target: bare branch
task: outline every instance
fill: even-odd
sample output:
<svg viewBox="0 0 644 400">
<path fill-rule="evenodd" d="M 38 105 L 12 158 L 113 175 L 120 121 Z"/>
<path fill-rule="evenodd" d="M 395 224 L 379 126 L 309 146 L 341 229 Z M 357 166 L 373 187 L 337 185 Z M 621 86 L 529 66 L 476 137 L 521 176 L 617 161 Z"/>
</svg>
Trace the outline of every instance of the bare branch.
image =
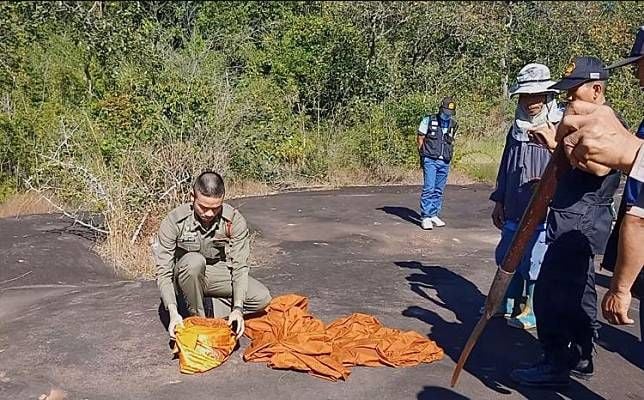
<svg viewBox="0 0 644 400">
<path fill-rule="evenodd" d="M 54 157 L 56 160 L 60 156 L 60 152 L 63 148 L 69 148 L 68 140 L 69 142 L 69 140 L 77 130 L 79 128 L 75 128 L 70 132 L 69 133 L 67 128 L 66 130 L 66 126 L 63 119 L 61 117 L 60 124 L 60 131 L 63 132 L 63 138 L 61 142 L 59 144 L 55 152 L 54 153 Z"/>
<path fill-rule="evenodd" d="M 143 226 L 149 215 L 151 211 L 148 209 L 145 213 L 143 217 L 137 226 L 130 240 L 130 244 L 134 244 L 138 238 L 139 235 Z"/>
<path fill-rule="evenodd" d="M 151 208 L 148 208 L 144 215 L 141 219 L 139 223 L 130 240 L 130 244 L 134 244 L 137 240 L 143 226 L 149 215 L 151 211 Z M 167 196 L 170 192 L 189 180 L 189 177 L 186 177 L 179 181 L 178 181 L 159 196 L 158 200 L 160 201 Z"/>
<path fill-rule="evenodd" d="M 31 183 L 29 179 L 25 181 L 26 188 L 35 192 L 44 200 L 60 212 L 65 216 L 71 219 L 76 223 L 97 232 L 105 234 L 109 234 L 109 231 L 99 228 L 91 224 L 85 222 L 81 220 L 76 216 L 70 213 L 43 194 L 40 190 L 36 189 Z"/>
<path fill-rule="evenodd" d="M 87 184 L 97 196 L 100 199 L 104 200 L 109 209 L 111 210 L 115 209 L 104 187 L 97 177 L 94 176 L 86 167 L 74 164 L 69 162 L 65 162 L 61 161 L 56 158 L 49 156 L 44 156 L 42 157 L 52 162 L 52 164 L 57 166 L 75 170 L 80 171 L 85 179 Z"/>
</svg>

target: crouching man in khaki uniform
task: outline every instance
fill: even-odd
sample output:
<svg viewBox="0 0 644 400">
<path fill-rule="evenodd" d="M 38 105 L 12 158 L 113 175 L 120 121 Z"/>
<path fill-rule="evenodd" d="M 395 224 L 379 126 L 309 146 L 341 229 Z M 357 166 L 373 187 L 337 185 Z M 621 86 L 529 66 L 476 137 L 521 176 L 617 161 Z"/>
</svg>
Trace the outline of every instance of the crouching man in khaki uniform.
<svg viewBox="0 0 644 400">
<path fill-rule="evenodd" d="M 249 233 L 246 221 L 239 211 L 224 202 L 225 189 L 222 177 L 214 172 L 204 172 L 196 179 L 191 196 L 192 203 L 183 204 L 172 210 L 162 222 L 157 235 L 152 241 L 152 250 L 157 266 L 156 277 L 162 300 L 170 316 L 168 331 L 173 339 L 176 327 L 182 324 L 183 319 L 177 308 L 177 296 L 182 296 L 191 315 L 204 316 L 204 296 L 213 297 L 215 316 L 222 317 L 229 312 L 228 320 L 239 338 L 243 334 L 244 328 L 243 314 L 261 311 L 267 306 L 271 299 L 268 289 L 249 275 L 248 257 L 250 252 Z M 224 303 L 232 301 L 232 310 Z"/>
</svg>

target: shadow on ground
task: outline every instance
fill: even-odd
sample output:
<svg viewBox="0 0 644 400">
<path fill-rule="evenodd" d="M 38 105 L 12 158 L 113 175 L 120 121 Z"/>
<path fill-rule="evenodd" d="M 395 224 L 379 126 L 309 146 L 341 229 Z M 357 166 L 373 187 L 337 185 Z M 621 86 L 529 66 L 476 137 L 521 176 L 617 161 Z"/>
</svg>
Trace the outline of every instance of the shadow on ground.
<svg viewBox="0 0 644 400">
<path fill-rule="evenodd" d="M 448 312 L 435 312 L 421 306 L 412 306 L 403 311 L 404 316 L 420 319 L 432 328 L 428 336 L 440 343 L 448 357 L 456 364 L 462 348 L 479 318 L 479 310 L 486 298 L 473 283 L 449 269 L 436 265 L 425 266 L 418 262 L 396 262 L 397 267 L 415 270 L 407 278 L 411 290 L 425 300 L 430 302 Z M 488 387 L 500 395 L 510 394 L 512 388 L 528 399 L 562 399 L 567 397 L 577 399 L 604 399 L 573 379 L 569 387 L 559 390 L 546 390 L 530 389 L 517 385 L 509 379 L 509 373 L 514 368 L 527 366 L 539 359 L 539 344 L 535 337 L 529 332 L 508 327 L 502 319 L 493 319 L 488 324 L 464 368 Z M 445 398 L 465 398 L 455 393 L 450 393 L 441 388 L 426 387 L 417 398 Z M 449 315 L 450 311 L 454 315 L 454 320 L 446 319 L 440 314 Z"/>
<path fill-rule="evenodd" d="M 641 339 L 644 335 L 644 322 L 641 298 L 640 301 L 639 324 L 639 337 L 609 324 L 605 323 L 601 323 L 601 327 L 599 331 L 599 338 L 597 344 L 610 352 L 617 353 L 637 367 L 644 370 L 644 343 Z M 596 283 L 598 287 L 609 288 L 611 277 L 598 272 L 596 275 Z M 600 308 L 602 296 L 598 293 L 598 306 Z M 633 311 L 629 311 L 629 317 L 635 318 Z"/>
<path fill-rule="evenodd" d="M 638 337 L 615 327 L 609 324 L 601 323 L 601 327 L 599 331 L 599 337 L 597 344 L 606 350 L 620 355 L 627 361 L 641 369 L 644 370 L 644 343 L 642 343 Z"/>
<path fill-rule="evenodd" d="M 404 220 L 420 226 L 420 215 L 415 211 L 407 207 L 395 206 L 385 206 L 376 209 L 391 215 L 395 215 Z"/>
</svg>

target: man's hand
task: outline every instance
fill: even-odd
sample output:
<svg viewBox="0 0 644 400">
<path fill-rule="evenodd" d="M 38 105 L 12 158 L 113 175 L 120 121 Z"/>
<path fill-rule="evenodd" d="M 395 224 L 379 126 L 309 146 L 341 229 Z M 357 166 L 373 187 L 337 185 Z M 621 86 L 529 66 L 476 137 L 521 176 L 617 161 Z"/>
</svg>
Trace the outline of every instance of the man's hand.
<svg viewBox="0 0 644 400">
<path fill-rule="evenodd" d="M 168 327 L 168 332 L 171 338 L 175 340 L 176 330 L 177 327 L 183 327 L 183 318 L 179 313 L 176 305 L 172 304 L 168 306 L 170 316 L 170 319 Z"/>
<path fill-rule="evenodd" d="M 557 141 L 563 141 L 564 149 L 572 165 L 588 172 L 597 173 L 601 166 L 620 170 L 629 173 L 640 147 L 644 142 L 633 135 L 624 127 L 610 107 L 576 100 L 570 103 L 562 120 L 557 129 Z"/>
<path fill-rule="evenodd" d="M 505 219 L 504 214 L 503 203 L 499 202 L 496 202 L 492 215 L 492 219 L 494 226 L 498 228 L 498 229 L 502 229 L 503 228 L 504 220 Z"/>
<path fill-rule="evenodd" d="M 616 325 L 634 324 L 634 321 L 628 317 L 628 312 L 630 305 L 632 296 L 631 296 L 630 292 L 616 292 L 611 289 L 604 295 L 601 306 L 604 318 L 610 323 Z"/>
<path fill-rule="evenodd" d="M 551 122 L 547 121 L 547 123 L 534 128 L 528 130 L 528 134 L 533 141 L 543 146 L 552 151 L 556 147 L 557 143 L 556 138 L 556 130 L 554 126 Z"/>
<path fill-rule="evenodd" d="M 243 313 L 238 309 L 234 309 L 230 314 L 228 318 L 228 325 L 232 327 L 234 324 L 236 337 L 238 339 L 243 335 L 245 327 L 244 322 Z"/>
</svg>

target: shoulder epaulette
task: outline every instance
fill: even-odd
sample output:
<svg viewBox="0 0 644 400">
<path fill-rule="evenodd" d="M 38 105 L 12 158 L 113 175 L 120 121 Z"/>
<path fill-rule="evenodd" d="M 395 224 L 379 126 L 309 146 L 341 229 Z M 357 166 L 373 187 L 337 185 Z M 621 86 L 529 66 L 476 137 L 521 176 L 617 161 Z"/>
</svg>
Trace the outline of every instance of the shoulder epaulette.
<svg viewBox="0 0 644 400">
<path fill-rule="evenodd" d="M 223 218 L 228 221 L 232 222 L 237 211 L 235 208 L 227 203 L 223 203 L 222 214 L 222 218 Z"/>
<path fill-rule="evenodd" d="M 177 222 L 180 222 L 192 215 L 193 211 L 190 203 L 184 203 L 171 211 L 170 214 L 171 219 Z"/>
<path fill-rule="evenodd" d="M 232 238 L 232 234 L 233 220 L 235 215 L 237 211 L 234 207 L 224 202 L 222 210 L 222 217 L 225 222 L 225 233 L 228 238 Z"/>
</svg>

